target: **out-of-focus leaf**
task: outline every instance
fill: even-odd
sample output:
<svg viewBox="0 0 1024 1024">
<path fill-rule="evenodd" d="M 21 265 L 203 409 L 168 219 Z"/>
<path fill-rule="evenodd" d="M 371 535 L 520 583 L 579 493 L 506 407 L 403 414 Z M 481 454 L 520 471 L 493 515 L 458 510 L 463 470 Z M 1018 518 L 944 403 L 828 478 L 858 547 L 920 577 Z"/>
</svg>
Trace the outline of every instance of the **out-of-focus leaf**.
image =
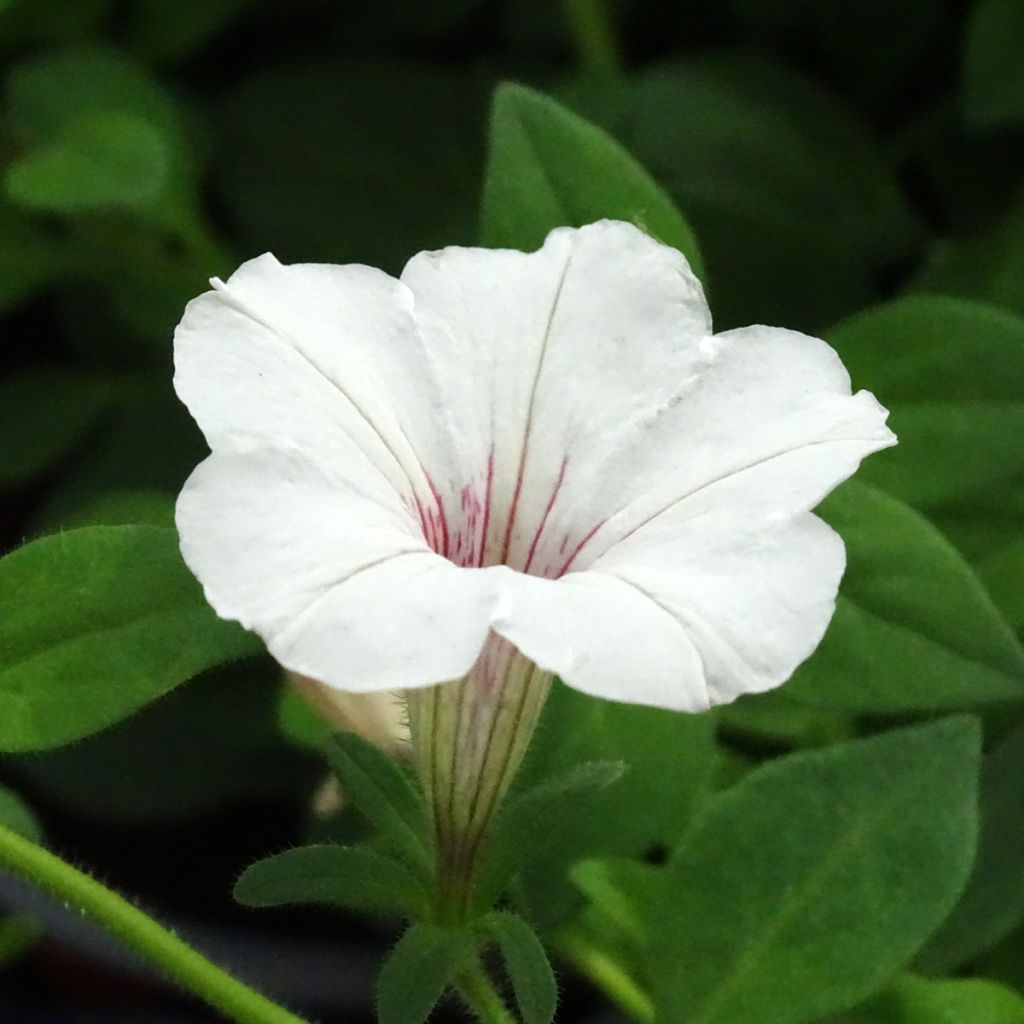
<svg viewBox="0 0 1024 1024">
<path fill-rule="evenodd" d="M 47 212 L 68 213 L 117 207 L 135 208 L 147 206 L 156 200 L 164 186 L 168 168 L 168 154 L 164 138 L 154 125 L 135 115 L 112 111 L 84 117 L 70 125 L 56 141 L 32 150 L 8 167 L 6 185 L 8 197 L 18 205 Z"/>
<path fill-rule="evenodd" d="M 158 63 L 176 61 L 191 55 L 238 18 L 245 8 L 251 5 L 252 0 L 176 0 L 172 6 L 160 0 L 136 0 L 131 9 L 128 37 L 130 47 L 147 61 Z"/>
<path fill-rule="evenodd" d="M 28 298 L 52 281 L 61 264 L 61 257 L 56 244 L 35 224 L 25 215 L 4 200 L 0 200 L 0 311 L 4 311 Z"/>
<path fill-rule="evenodd" d="M 306 796 L 323 772 L 319 763 L 286 746 L 278 732 L 275 715 L 280 684 L 278 667 L 269 660 L 248 659 L 235 665 L 223 666 L 192 681 L 103 732 L 56 750 L 9 756 L 4 761 L 13 779 L 73 813 L 116 823 L 172 821 L 242 801 L 293 799 Z"/>
<path fill-rule="evenodd" d="M 402 937 L 390 954 L 381 971 L 377 985 L 378 1024 L 424 1024 L 459 971 L 464 968 L 472 955 L 474 944 L 472 937 L 468 932 L 446 929 L 415 923 Z"/>
<path fill-rule="evenodd" d="M 13 375 L 0 383 L 0 409 L 4 410 L 0 424 L 0 485 L 9 486 L 27 481 L 47 470 L 79 445 L 111 407 L 115 394 L 115 386 L 108 379 L 69 369 L 54 367 L 35 367 Z"/>
<path fill-rule="evenodd" d="M 993 981 L 977 978 L 929 979 L 908 975 L 900 978 L 881 996 L 870 1003 L 866 1009 L 872 1014 L 869 1019 L 879 1024 L 1020 1024 L 1024 1019 L 1024 998 L 1016 992 Z"/>
<path fill-rule="evenodd" d="M 241 230 L 243 243 L 255 251 L 270 248 L 283 262 L 321 260 L 340 263 L 356 261 L 397 271 L 415 251 L 474 241 L 484 97 L 472 78 L 416 65 L 377 61 L 369 63 L 310 62 L 263 71 L 229 94 L 221 109 L 224 140 L 219 184 L 225 203 Z"/>
<path fill-rule="evenodd" d="M 1024 122 L 1024 69 L 1020 57 L 1024 42 L 1024 6 L 1016 0 L 978 0 L 971 15 L 967 30 L 963 74 L 963 107 L 966 120 L 978 129 L 991 129 Z"/>
<path fill-rule="evenodd" d="M 41 933 L 41 928 L 28 918 L 19 916 L 15 916 L 0 919 L 0 970 L 17 959 L 34 945 Z"/>
<path fill-rule="evenodd" d="M 1024 538 L 1019 538 L 1010 545 L 1000 549 L 985 558 L 979 566 L 979 573 L 993 599 L 1013 627 L 1020 633 L 1024 633 Z"/>
<path fill-rule="evenodd" d="M 235 624 L 219 620 L 204 600 L 200 587 L 181 561 L 175 530 L 143 526 L 102 527 L 84 527 L 30 542 L 0 560 L 0 749 L 11 751 L 45 749 L 86 736 L 123 718 L 204 669 L 260 649 L 257 641 Z"/>
<path fill-rule="evenodd" d="M 35 817 L 24 802 L 14 792 L 0 785 L 0 824 L 30 841 L 38 843 L 41 838 L 41 830 Z"/>
<path fill-rule="evenodd" d="M 236 901 L 250 907 L 274 907 L 286 905 L 316 904 L 390 915 L 421 917 L 427 912 L 427 895 L 421 884 L 402 864 L 365 848 L 333 845 L 318 845 L 292 849 L 256 862 L 245 870 L 233 888 Z"/>
<path fill-rule="evenodd" d="M 942 293 L 967 297 L 1001 306 L 1019 314 L 1024 314 L 1024 194 L 1018 196 L 1005 212 L 986 227 L 939 243 L 913 283 L 915 290 L 931 293 Z"/>
<path fill-rule="evenodd" d="M 846 544 L 848 566 L 840 588 L 836 614 L 819 649 L 796 673 L 784 690 L 785 700 L 850 711 L 885 714 L 971 708 L 995 702 L 1019 702 L 1024 696 L 1024 650 L 971 568 L 935 528 L 899 500 L 852 480 L 831 495 L 820 508 L 821 516 L 839 532 Z"/>
<path fill-rule="evenodd" d="M 963 966 L 994 945 L 1024 921 L 1024 725 L 1019 725 L 985 756 L 982 764 L 980 809 L 981 829 L 977 859 L 968 885 L 957 905 L 919 957 L 918 966 L 929 972 L 944 972 Z"/>
<path fill-rule="evenodd" d="M 980 730 L 971 719 L 955 718 L 772 762 L 711 802 L 668 862 L 653 914 L 650 965 L 659 1020 L 707 1024 L 805 1024 L 846 1009 L 873 993 L 917 950 L 950 909 L 967 879 L 974 851 Z"/>
<path fill-rule="evenodd" d="M 322 753 L 334 732 L 326 719 L 315 711 L 310 703 L 292 686 L 285 686 L 281 692 L 277 714 L 278 725 L 284 737 L 298 747 Z"/>
<path fill-rule="evenodd" d="M 169 373 L 151 383 L 147 381 L 127 389 L 123 400 L 112 408 L 82 452 L 65 471 L 39 510 L 33 525 L 38 531 L 78 524 L 81 516 L 111 496 L 123 495 L 129 491 L 146 491 L 166 494 L 170 504 L 194 467 L 207 453 L 201 436 L 184 407 L 174 395 Z"/>
<path fill-rule="evenodd" d="M 868 458 L 858 476 L 925 510 L 960 501 L 998 504 L 999 484 L 1024 477 L 1024 352 L 1024 318 L 981 303 L 939 296 L 911 296 L 869 310 L 837 325 L 827 333 L 828 340 L 840 354 L 856 386 L 871 389 L 892 414 L 889 423 L 899 439 L 899 445 Z"/>
<path fill-rule="evenodd" d="M 7 0 L 0 11 L 0 48 L 13 50 L 24 48 L 26 44 L 53 43 L 84 38 L 92 34 L 113 5 L 114 0 Z"/>
<path fill-rule="evenodd" d="M 484 187 L 481 234 L 485 245 L 533 250 L 539 247 L 550 230 L 558 226 L 580 226 L 604 218 L 632 221 L 659 240 L 682 251 L 699 276 L 703 273 L 696 238 L 670 199 L 635 160 L 606 133 L 541 94 L 517 85 L 502 85 L 496 93 L 491 116 L 490 149 Z"/>
<path fill-rule="evenodd" d="M 26 166 L 45 172 L 46 191 L 39 183 L 34 198 L 47 198 L 61 209 L 72 209 L 76 190 L 88 190 L 91 202 L 80 205 L 106 205 L 117 186 L 103 180 L 115 176 L 131 198 L 127 205 L 138 206 L 141 201 L 162 226 L 177 230 L 189 222 L 194 208 L 193 161 L 185 136 L 182 120 L 170 96 L 138 65 L 112 49 L 85 47 L 45 53 L 15 67 L 7 86 L 7 110 L 12 134 L 21 146 L 20 192 L 24 194 Z M 62 178 L 73 174 L 62 195 L 59 188 Z"/>
<path fill-rule="evenodd" d="M 736 55 L 714 55 L 654 67 L 638 76 L 632 89 L 632 108 L 621 139 L 677 202 L 699 237 L 713 292 L 715 319 L 723 327 L 756 322 L 817 329 L 864 303 L 874 289 L 878 273 L 911 253 L 919 230 L 876 143 L 856 115 L 809 80 L 761 58 Z"/>
</svg>

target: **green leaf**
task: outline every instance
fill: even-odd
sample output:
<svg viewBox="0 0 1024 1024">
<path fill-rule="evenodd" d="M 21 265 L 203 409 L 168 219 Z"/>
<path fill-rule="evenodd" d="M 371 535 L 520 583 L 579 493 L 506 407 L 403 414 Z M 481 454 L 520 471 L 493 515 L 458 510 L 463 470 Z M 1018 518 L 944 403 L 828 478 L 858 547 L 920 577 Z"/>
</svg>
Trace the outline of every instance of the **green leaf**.
<svg viewBox="0 0 1024 1024">
<path fill-rule="evenodd" d="M 415 923 L 401 938 L 382 967 L 377 986 L 378 1024 L 423 1024 L 455 977 L 468 962 L 474 950 L 473 938 L 467 933 Z"/>
<path fill-rule="evenodd" d="M 942 242 L 934 248 L 930 258 L 913 281 L 915 291 L 963 296 L 998 305 L 1019 314 L 1024 314 L 1024 289 L 1020 286 L 1024 271 L 1024 193 L 1018 193 L 1014 201 L 997 219 L 983 227 Z"/>
<path fill-rule="evenodd" d="M 979 573 L 993 599 L 1018 633 L 1024 633 L 1024 538 L 1019 538 L 1012 543 L 985 557 L 978 568 Z"/>
<path fill-rule="evenodd" d="M 642 862 L 623 858 L 604 858 L 581 861 L 571 868 L 570 875 L 573 882 L 588 899 L 592 907 L 598 911 L 607 926 L 601 931 L 613 931 L 638 947 L 645 947 L 649 940 L 648 928 L 651 910 L 660 891 L 660 870 Z"/>
<path fill-rule="evenodd" d="M 0 918 L 0 970 L 16 960 L 33 946 L 42 934 L 39 926 L 29 918 L 18 916 Z"/>
<path fill-rule="evenodd" d="M 84 207 L 109 204 L 120 187 L 130 206 L 145 205 L 164 227 L 179 231 L 194 213 L 193 160 L 185 134 L 184 123 L 169 95 L 142 68 L 115 50 L 99 47 L 82 47 L 44 53 L 16 66 L 10 77 L 6 96 L 10 130 L 24 149 L 16 175 L 19 195 L 34 202 L 46 200 L 48 207 L 68 211 L 75 209 L 76 190 L 83 190 Z"/>
<path fill-rule="evenodd" d="M 927 979 L 908 975 L 901 978 L 869 1006 L 878 1024 L 1020 1024 L 1024 1019 L 1024 998 L 1014 991 L 995 982 L 983 979 Z"/>
<path fill-rule="evenodd" d="M 1021 46 L 1024 41 L 1024 7 L 1016 0 L 979 0 L 974 7 L 967 27 L 963 74 L 963 112 L 968 123 L 977 129 L 993 129 L 1024 122 L 1024 70 L 1020 58 Z"/>
<path fill-rule="evenodd" d="M 29 298 L 52 281 L 61 264 L 63 253 L 60 246 L 40 227 L 0 196 L 0 310 L 6 311 Z"/>
<path fill-rule="evenodd" d="M 563 799 L 531 822 L 518 826 L 509 837 L 496 843 L 524 869 L 518 883 L 521 902 L 533 923 L 546 931 L 567 921 L 581 898 L 568 879 L 568 869 L 575 860 L 611 854 L 639 856 L 672 845 L 685 830 L 698 803 L 708 791 L 718 764 L 714 715 L 685 715 L 663 710 L 596 700 L 557 683 L 550 695 L 524 771 L 525 780 L 571 778 L 576 765 L 598 758 L 614 758 L 626 766 L 626 772 L 613 784 L 583 792 L 576 799 Z"/>
<path fill-rule="evenodd" d="M 131 20 L 128 33 L 131 46 L 149 62 L 159 63 L 179 60 L 191 55 L 222 31 L 250 5 L 250 0 L 177 0 L 172 7 L 161 0 L 136 0 L 130 11 Z"/>
<path fill-rule="evenodd" d="M 953 718 L 819 751 L 794 755 L 763 767 L 709 805 L 667 865 L 652 925 L 651 969 L 659 1020 L 706 1024 L 804 1024 L 848 1008 L 874 992 L 913 955 L 949 911 L 966 881 L 974 851 L 980 730 L 972 719 Z"/>
<path fill-rule="evenodd" d="M 270 248 L 283 262 L 318 260 L 340 263 L 355 261 L 397 272 L 416 251 L 473 243 L 482 146 L 479 131 L 486 97 L 474 74 L 388 60 L 325 61 L 303 58 L 262 71 L 228 93 L 219 111 L 221 147 L 219 190 L 240 231 L 239 244 L 255 252 Z M 381 202 L 383 181 L 387 182 L 387 202 Z"/>
<path fill-rule="evenodd" d="M 634 222 L 660 241 L 683 252 L 699 277 L 704 274 L 694 233 L 666 194 L 625 150 L 607 134 L 542 94 L 518 85 L 505 84 L 496 90 L 491 116 L 490 147 L 484 185 L 481 232 L 484 245 L 532 250 L 539 247 L 550 230 L 561 225 L 579 226 L 605 218 Z"/>
<path fill-rule="evenodd" d="M 1002 701 L 1020 701 L 1024 695 L 1024 651 L 977 577 L 955 549 L 929 523 L 898 500 L 857 482 L 848 482 L 821 505 L 819 512 L 839 533 L 846 543 L 848 565 L 840 590 L 836 614 L 818 651 L 798 670 L 783 692 L 787 701 L 857 712 L 892 713 L 965 709 Z"/>
<path fill-rule="evenodd" d="M 418 868 L 426 868 L 429 862 L 426 816 L 422 796 L 409 776 L 392 757 L 369 741 L 353 733 L 337 733 L 327 744 L 325 750 L 330 765 L 350 800 L 381 832 L 412 865 Z"/>
<path fill-rule="evenodd" d="M 944 972 L 964 965 L 996 944 L 1024 920 L 1024 727 L 1018 726 L 986 754 L 982 764 L 980 805 L 981 827 L 977 857 L 970 880 L 959 902 L 917 959 L 918 966 L 929 973 Z"/>
<path fill-rule="evenodd" d="M 870 309 L 838 325 L 826 334 L 848 368 L 855 385 L 872 390 L 891 412 L 890 423 L 900 444 L 867 459 L 858 478 L 878 485 L 918 508 L 929 509 L 960 500 L 975 505 L 997 505 L 1000 484 L 1024 475 L 1024 446 L 1016 442 L 1024 432 L 1024 318 L 981 303 L 940 296 L 911 296 Z"/>
<path fill-rule="evenodd" d="M 70 742 L 114 723 L 208 667 L 260 650 L 258 641 L 235 624 L 219 620 L 205 602 L 199 585 L 182 563 L 175 530 L 147 526 L 97 527 L 72 530 L 31 542 L 0 560 L 0 749 L 11 751 L 42 749 Z"/>
<path fill-rule="evenodd" d="M 0 427 L 0 485 L 9 486 L 25 482 L 42 473 L 72 451 L 90 432 L 111 407 L 115 392 L 111 381 L 94 375 L 62 368 L 41 366 L 24 370 L 10 376 L 0 384 L 0 407 L 5 411 Z"/>
<path fill-rule="evenodd" d="M 293 849 L 256 862 L 244 871 L 234 888 L 234 897 L 238 902 L 251 907 L 272 907 L 294 904 L 317 904 L 369 912 L 417 917 L 426 914 L 427 899 L 424 889 L 403 865 L 364 848 L 329 845 L 317 845 Z"/>
<path fill-rule="evenodd" d="M 545 949 L 533 929 L 519 916 L 506 912 L 495 912 L 488 916 L 486 923 L 487 930 L 497 943 L 515 996 L 516 1002 L 524 1024 L 549 1024 L 554 1018 L 558 997 L 557 983 Z"/>
<path fill-rule="evenodd" d="M 40 842 L 41 836 L 41 830 L 35 817 L 24 802 L 14 792 L 0 785 L 0 826 L 6 827 L 24 838 L 36 843 Z"/>
<path fill-rule="evenodd" d="M 57 141 L 31 151 L 8 167 L 6 182 L 7 196 L 18 205 L 45 212 L 72 213 L 116 207 L 135 208 L 152 204 L 160 194 L 166 181 L 169 160 L 166 144 L 158 128 L 136 115 L 113 111 L 91 115 L 71 124 Z"/>
<path fill-rule="evenodd" d="M 485 847 L 482 867 L 476 882 L 476 902 L 481 910 L 489 909 L 516 872 L 528 865 L 548 865 L 552 854 L 560 851 L 575 831 L 574 823 L 594 809 L 596 796 L 603 788 L 618 782 L 625 768 L 621 762 L 586 762 L 574 766 L 524 792 L 516 793 L 507 798 Z"/>
<path fill-rule="evenodd" d="M 642 72 L 632 83 L 619 137 L 679 205 L 699 236 L 713 292 L 714 317 L 720 328 L 765 322 L 815 330 L 866 302 L 875 292 L 878 271 L 912 252 L 920 229 L 878 144 L 854 112 L 821 88 L 820 84 L 764 57 L 726 52 L 657 65 Z"/>
<path fill-rule="evenodd" d="M 49 751 L 6 756 L 5 764 L 10 776 L 29 791 L 79 818 L 89 817 L 122 829 L 137 823 L 165 824 L 239 804 L 300 802 L 307 799 L 323 770 L 318 762 L 287 746 L 277 730 L 275 711 L 281 685 L 279 667 L 268 657 L 221 666 L 200 676 L 111 727 L 80 741 Z"/>
</svg>

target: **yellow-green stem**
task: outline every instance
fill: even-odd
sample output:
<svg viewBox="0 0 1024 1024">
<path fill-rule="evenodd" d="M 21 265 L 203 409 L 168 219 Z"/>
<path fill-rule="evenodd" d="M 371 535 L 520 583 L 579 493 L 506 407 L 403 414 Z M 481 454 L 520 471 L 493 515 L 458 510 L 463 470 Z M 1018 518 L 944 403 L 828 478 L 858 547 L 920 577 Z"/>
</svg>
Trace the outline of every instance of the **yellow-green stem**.
<svg viewBox="0 0 1024 1024">
<path fill-rule="evenodd" d="M 611 16 L 608 9 L 607 0 L 563 0 L 565 13 L 582 65 L 589 69 L 619 73 L 622 69 L 622 62 Z"/>
<path fill-rule="evenodd" d="M 515 1019 L 509 1012 L 500 996 L 481 967 L 477 965 L 463 973 L 458 979 L 457 986 L 466 1004 L 482 1024 L 515 1024 Z"/>
<path fill-rule="evenodd" d="M 170 978 L 239 1024 L 307 1024 L 302 1019 L 267 999 L 217 967 L 123 898 L 41 847 L 0 825 L 0 868 L 28 882 L 82 912 L 161 970 Z"/>
<path fill-rule="evenodd" d="M 606 953 L 595 946 L 575 929 L 565 929 L 557 936 L 556 947 L 563 957 L 567 960 L 621 1009 L 639 1024 L 652 1024 L 655 1017 L 655 1008 L 652 1000 L 617 962 Z"/>
</svg>

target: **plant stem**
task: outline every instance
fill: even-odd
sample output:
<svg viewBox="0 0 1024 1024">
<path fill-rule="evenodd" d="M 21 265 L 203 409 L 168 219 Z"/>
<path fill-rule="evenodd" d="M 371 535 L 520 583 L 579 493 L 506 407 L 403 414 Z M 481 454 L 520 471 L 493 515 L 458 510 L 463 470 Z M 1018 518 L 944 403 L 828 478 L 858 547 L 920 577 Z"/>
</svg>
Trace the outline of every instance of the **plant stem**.
<svg viewBox="0 0 1024 1024">
<path fill-rule="evenodd" d="M 184 987 L 239 1024 L 306 1024 L 303 1020 L 252 990 L 213 964 L 120 896 L 41 847 L 0 826 L 0 867 L 81 911 Z"/>
<path fill-rule="evenodd" d="M 652 1024 L 655 1017 L 655 1008 L 651 999 L 627 973 L 621 966 L 577 931 L 565 928 L 558 936 L 556 947 L 563 956 L 618 1006 L 639 1024 Z"/>
<path fill-rule="evenodd" d="M 507 1009 L 502 999 L 481 967 L 477 965 L 459 975 L 457 987 L 465 1002 L 482 1024 L 515 1024 L 515 1019 Z"/>
<path fill-rule="evenodd" d="M 564 10 L 582 63 L 587 69 L 608 71 L 616 73 L 622 71 L 622 62 L 612 20 L 607 7 L 607 0 L 563 0 Z"/>
</svg>

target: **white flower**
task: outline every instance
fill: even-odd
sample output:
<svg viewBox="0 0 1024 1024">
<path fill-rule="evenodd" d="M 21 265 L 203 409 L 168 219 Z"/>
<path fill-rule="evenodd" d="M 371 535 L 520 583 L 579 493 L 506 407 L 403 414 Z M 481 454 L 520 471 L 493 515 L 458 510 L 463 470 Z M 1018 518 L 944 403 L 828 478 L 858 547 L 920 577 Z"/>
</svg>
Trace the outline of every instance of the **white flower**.
<svg viewBox="0 0 1024 1024">
<path fill-rule="evenodd" d="M 454 247 L 413 257 L 398 280 L 366 266 L 280 265 L 270 254 L 251 261 L 189 305 L 175 338 L 176 389 L 203 430 L 212 452 L 190 477 L 176 506 L 183 553 L 217 613 L 257 631 L 283 666 L 346 691 L 411 690 L 467 676 L 491 636 L 487 659 L 507 673 L 554 673 L 580 691 L 610 699 L 694 711 L 779 685 L 815 649 L 829 621 L 844 563 L 843 543 L 811 510 L 871 452 L 895 443 L 879 403 L 866 391 L 852 395 L 847 372 L 828 344 L 792 331 L 758 326 L 714 335 L 702 289 L 683 257 L 627 224 L 605 221 L 577 230 L 557 229 L 536 253 Z"/>
</svg>

